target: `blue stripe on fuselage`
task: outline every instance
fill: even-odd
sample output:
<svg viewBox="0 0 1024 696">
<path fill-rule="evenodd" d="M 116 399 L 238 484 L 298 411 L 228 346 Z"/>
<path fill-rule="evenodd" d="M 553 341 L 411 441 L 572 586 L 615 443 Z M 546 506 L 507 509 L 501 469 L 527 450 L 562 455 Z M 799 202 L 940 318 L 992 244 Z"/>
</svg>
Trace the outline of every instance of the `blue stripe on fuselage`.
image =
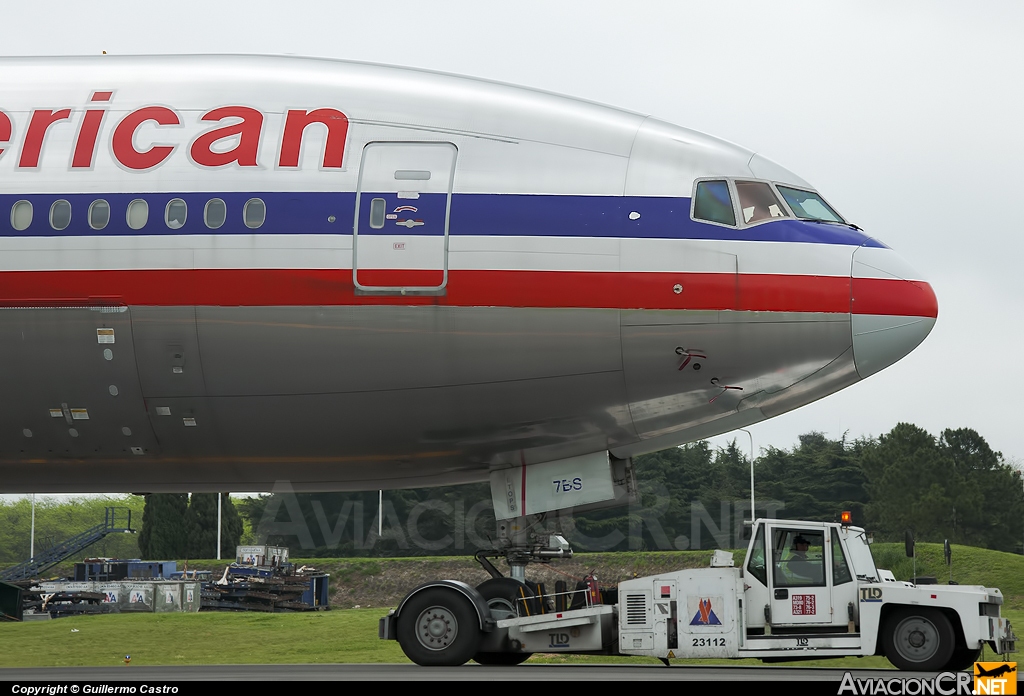
<svg viewBox="0 0 1024 696">
<path fill-rule="evenodd" d="M 355 197 L 352 192 L 255 192 L 245 193 L 46 194 L 0 195 L 0 235 L 12 237 L 116 236 L 127 235 L 351 234 Z M 790 219 L 775 220 L 749 228 L 737 229 L 690 220 L 690 198 L 493 194 L 454 194 L 451 201 L 450 235 L 681 239 L 792 242 L 884 247 L 881 243 L 854 229 L 843 225 L 814 223 Z M 205 226 L 203 214 L 206 203 L 215 197 L 223 200 L 227 207 L 227 219 L 223 226 L 213 231 Z M 165 205 L 177 197 L 187 202 L 188 216 L 184 226 L 173 231 L 164 224 Z M 72 203 L 72 221 L 66 229 L 58 232 L 49 225 L 50 205 L 61 198 Z M 245 202 L 258 197 L 266 203 L 266 221 L 258 230 L 246 227 L 242 218 Z M 140 230 L 129 229 L 125 215 L 130 201 L 143 198 L 149 205 L 149 222 Z M 16 232 L 9 217 L 13 205 L 22 199 L 33 203 L 34 217 L 28 229 Z M 93 230 L 88 223 L 89 204 L 98 199 L 106 200 L 111 206 L 110 221 L 103 230 Z M 443 210 L 428 198 L 443 198 L 445 194 L 421 194 L 421 207 L 414 198 L 401 201 L 427 210 Z M 410 233 L 389 219 L 384 229 L 374 233 Z M 641 213 L 637 220 L 628 219 L 631 212 Z"/>
</svg>

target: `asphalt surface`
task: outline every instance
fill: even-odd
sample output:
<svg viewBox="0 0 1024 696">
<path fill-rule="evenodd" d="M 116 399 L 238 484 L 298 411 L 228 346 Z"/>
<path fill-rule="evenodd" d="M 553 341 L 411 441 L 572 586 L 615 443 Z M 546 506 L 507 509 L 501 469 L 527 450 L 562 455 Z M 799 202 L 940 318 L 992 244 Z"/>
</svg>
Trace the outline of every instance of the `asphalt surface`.
<svg viewBox="0 0 1024 696">
<path fill-rule="evenodd" d="M 829 668 L 810 668 L 743 666 L 722 667 L 678 665 L 525 665 L 502 667 L 472 665 L 426 668 L 408 664 L 289 664 L 285 665 L 223 665 L 159 666 L 123 665 L 115 667 L 25 668 L 0 668 L 0 682 L 88 683 L 126 681 L 153 683 L 199 680 L 244 682 L 251 684 L 263 681 L 493 681 L 652 681 L 657 680 L 754 682 L 758 681 L 841 682 L 845 671 Z M 933 673 L 915 673 L 890 670 L 851 670 L 855 679 L 879 678 L 936 677 Z"/>
</svg>

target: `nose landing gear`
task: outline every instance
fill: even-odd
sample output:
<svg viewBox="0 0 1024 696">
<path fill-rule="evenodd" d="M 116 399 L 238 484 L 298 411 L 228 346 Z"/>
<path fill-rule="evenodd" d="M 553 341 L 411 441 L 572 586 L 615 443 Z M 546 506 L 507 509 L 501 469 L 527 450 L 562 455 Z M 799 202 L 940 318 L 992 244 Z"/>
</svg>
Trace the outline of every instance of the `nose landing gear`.
<svg viewBox="0 0 1024 696">
<path fill-rule="evenodd" d="M 607 452 L 493 472 L 490 483 L 497 513 L 499 500 L 507 503 L 507 511 L 496 515 L 498 536 L 494 550 L 478 552 L 475 557 L 492 577 L 474 588 L 456 580 L 428 583 L 412 591 L 397 608 L 381 620 L 380 638 L 397 639 L 406 655 L 420 665 L 460 665 L 471 659 L 483 665 L 516 665 L 528 659 L 531 653 L 523 649 L 523 644 L 535 642 L 508 634 L 511 629 L 498 625 L 505 620 L 537 617 L 543 625 L 549 609 L 563 611 L 600 603 L 594 578 L 586 589 L 568 593 L 549 606 L 547 597 L 539 596 L 525 576 L 527 564 L 572 558 L 573 552 L 565 538 L 540 527 L 549 512 L 566 509 L 596 509 L 619 506 L 637 498 L 631 460 L 614 459 Z M 507 578 L 487 559 L 503 556 L 510 568 Z M 554 483 L 554 491 L 546 490 L 543 482 Z M 526 630 L 541 631 L 541 625 Z"/>
</svg>

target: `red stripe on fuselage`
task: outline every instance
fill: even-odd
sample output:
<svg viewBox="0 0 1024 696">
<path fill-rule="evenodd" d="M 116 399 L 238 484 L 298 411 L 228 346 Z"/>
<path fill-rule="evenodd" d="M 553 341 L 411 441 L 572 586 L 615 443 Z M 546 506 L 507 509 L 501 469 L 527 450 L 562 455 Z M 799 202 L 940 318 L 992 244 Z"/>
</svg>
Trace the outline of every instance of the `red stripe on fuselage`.
<svg viewBox="0 0 1024 696">
<path fill-rule="evenodd" d="M 350 269 L 197 269 L 173 270 L 8 271 L 0 273 L 0 306 L 108 305 L 173 306 L 311 306 L 350 305 L 417 305 L 699 310 L 850 313 L 852 280 L 848 277 L 796 275 L 748 274 L 459 270 L 449 272 L 447 291 L 444 296 L 356 295 Z M 854 279 L 857 299 L 855 313 L 937 316 L 934 294 L 926 283 L 873 279 Z M 413 286 L 437 284 L 441 277 L 437 271 L 359 271 L 360 284 Z M 931 298 L 931 305 L 921 302 L 922 287 Z"/>
<path fill-rule="evenodd" d="M 852 313 L 864 315 L 870 314 L 937 318 L 938 312 L 937 298 L 931 286 L 927 282 L 891 279 L 853 278 Z"/>
</svg>

